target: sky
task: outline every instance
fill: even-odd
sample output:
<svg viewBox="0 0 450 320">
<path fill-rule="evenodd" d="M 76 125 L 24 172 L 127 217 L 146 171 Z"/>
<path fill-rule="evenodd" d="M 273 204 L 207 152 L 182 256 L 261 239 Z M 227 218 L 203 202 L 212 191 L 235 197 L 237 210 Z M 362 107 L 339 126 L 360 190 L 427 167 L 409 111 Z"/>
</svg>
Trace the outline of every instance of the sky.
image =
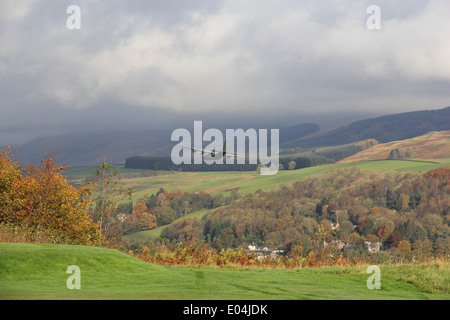
<svg viewBox="0 0 450 320">
<path fill-rule="evenodd" d="M 378 115 L 428 109 L 440 109 L 450 105 L 450 1 L 446 0 L 360 0 L 244 0 L 163 0 L 157 1 L 89 0 L 0 0 L 0 143 L 18 143 L 37 136 L 72 131 L 112 128 L 127 129 L 155 129 L 181 126 L 192 120 L 209 120 L 211 124 L 232 127 L 284 125 L 315 121 L 326 127 L 340 116 L 350 121 L 366 115 Z M 70 4 L 80 7 L 80 29 L 70 29 L 67 24 L 74 21 L 71 11 L 66 13 Z M 373 11 L 366 11 L 371 4 L 379 6 L 379 20 L 374 20 Z M 368 22 L 380 22 L 380 29 L 368 28 Z"/>
</svg>

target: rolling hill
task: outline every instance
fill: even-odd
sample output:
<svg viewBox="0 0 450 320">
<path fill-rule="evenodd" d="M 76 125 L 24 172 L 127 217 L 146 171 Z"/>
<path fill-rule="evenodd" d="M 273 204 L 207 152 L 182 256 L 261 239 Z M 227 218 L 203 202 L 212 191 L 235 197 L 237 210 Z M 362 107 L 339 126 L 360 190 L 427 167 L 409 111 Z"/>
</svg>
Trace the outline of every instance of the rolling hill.
<svg viewBox="0 0 450 320">
<path fill-rule="evenodd" d="M 36 138 L 22 145 L 12 146 L 12 151 L 15 157 L 21 162 L 26 163 L 38 164 L 43 157 L 47 154 L 53 154 L 61 163 L 73 166 L 83 166 L 96 165 L 106 151 L 109 162 L 122 163 L 131 155 L 150 155 L 154 156 L 165 155 L 170 152 L 170 145 L 153 132 L 147 131 L 118 131 L 77 132 L 60 135 Z"/>
<path fill-rule="evenodd" d="M 132 156 L 169 156 L 173 145 L 170 139 L 170 131 L 161 132 L 145 131 L 132 131 L 110 130 L 106 131 L 72 132 L 60 135 L 48 136 L 35 138 L 28 142 L 23 144 L 12 146 L 12 152 L 18 160 L 24 163 L 31 163 L 37 165 L 46 154 L 53 154 L 62 163 L 74 166 L 87 166 L 96 165 L 106 151 L 107 152 L 109 161 L 116 163 L 124 163 L 126 159 Z M 310 123 L 288 126 L 280 130 L 280 141 L 286 141 L 306 135 L 319 130 L 318 126 Z"/>
<path fill-rule="evenodd" d="M 338 163 L 346 163 L 359 161 L 378 160 L 383 160 L 392 158 L 391 153 L 392 150 L 399 150 L 394 156 L 398 158 L 428 159 L 433 158 L 450 158 L 450 131 L 440 131 L 438 132 L 431 132 L 424 135 L 409 139 L 390 142 L 376 145 L 339 161 Z"/>
<path fill-rule="evenodd" d="M 185 172 L 174 172 L 163 174 L 146 175 L 147 170 L 137 169 L 129 169 L 117 166 L 121 180 L 125 188 L 133 188 L 133 202 L 145 195 L 156 194 L 162 186 L 166 190 L 172 191 L 177 190 L 193 192 L 203 191 L 215 194 L 228 194 L 232 191 L 237 191 L 242 194 L 253 193 L 260 189 L 264 191 L 268 191 L 281 185 L 290 185 L 299 180 L 323 174 L 328 170 L 350 168 L 355 168 L 371 170 L 388 171 L 426 172 L 441 167 L 450 166 L 450 157 L 446 159 L 431 159 L 427 161 L 401 160 L 391 160 L 369 161 L 329 164 L 294 170 L 280 170 L 276 175 L 262 176 L 255 172 L 243 171 Z M 91 173 L 92 167 L 72 167 L 65 172 L 72 183 L 77 184 Z"/>
<path fill-rule="evenodd" d="M 279 133 L 280 135 L 280 143 L 288 142 L 289 141 L 311 134 L 320 130 L 319 126 L 316 124 L 308 123 L 304 123 L 306 124 L 300 124 L 281 128 Z"/>
<path fill-rule="evenodd" d="M 83 166 L 96 165 L 106 151 L 110 162 L 123 163 L 128 158 L 134 156 L 169 156 L 173 144 L 170 140 L 170 131 L 168 127 L 165 131 L 124 131 L 120 130 L 79 132 L 36 138 L 26 143 L 12 146 L 12 152 L 16 159 L 23 163 L 37 164 L 47 154 L 52 153 L 61 163 L 73 166 Z M 344 145 L 370 139 L 374 139 L 381 143 L 412 138 L 433 131 L 450 130 L 450 107 L 438 110 L 409 112 L 356 121 L 348 125 L 334 129 L 320 130 L 316 124 L 304 123 L 280 128 L 280 149 L 299 148 L 314 148 Z M 278 124 L 274 123 L 271 127 L 276 128 Z M 235 125 L 230 124 L 230 129 Z"/>
<path fill-rule="evenodd" d="M 354 122 L 346 126 L 335 129 L 318 131 L 298 139 L 281 144 L 281 148 L 303 147 L 301 148 L 321 147 L 339 145 L 370 139 L 374 139 L 381 143 L 407 139 L 422 135 L 432 131 L 439 131 L 450 130 L 450 107 L 437 110 L 428 110 L 409 112 L 383 116 Z"/>
</svg>

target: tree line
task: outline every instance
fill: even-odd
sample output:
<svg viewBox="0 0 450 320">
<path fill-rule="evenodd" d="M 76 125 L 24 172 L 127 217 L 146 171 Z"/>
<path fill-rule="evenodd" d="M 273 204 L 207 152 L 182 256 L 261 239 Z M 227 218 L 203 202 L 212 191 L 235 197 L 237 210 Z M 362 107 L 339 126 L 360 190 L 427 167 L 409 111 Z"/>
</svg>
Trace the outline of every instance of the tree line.
<svg viewBox="0 0 450 320">
<path fill-rule="evenodd" d="M 125 164 L 125 168 L 140 169 L 162 170 L 183 171 L 191 172 L 204 171 L 256 171 L 258 168 L 258 164 L 228 164 L 224 165 L 218 164 L 208 164 L 204 163 L 200 164 L 186 164 L 174 165 L 170 157 L 156 156 L 146 157 L 148 156 L 134 156 L 126 159 Z M 321 164 L 326 164 L 333 163 L 334 161 L 325 157 L 317 156 L 302 157 L 296 156 L 281 156 L 279 160 L 280 168 L 281 170 L 285 169 L 288 170 L 304 168 L 314 166 Z"/>
</svg>

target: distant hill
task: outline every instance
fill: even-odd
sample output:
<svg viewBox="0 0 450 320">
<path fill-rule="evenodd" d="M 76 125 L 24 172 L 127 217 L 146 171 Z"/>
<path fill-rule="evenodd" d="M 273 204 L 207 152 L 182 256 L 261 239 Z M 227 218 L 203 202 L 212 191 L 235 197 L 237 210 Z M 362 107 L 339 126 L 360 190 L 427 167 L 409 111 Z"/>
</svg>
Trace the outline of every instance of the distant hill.
<svg viewBox="0 0 450 320">
<path fill-rule="evenodd" d="M 422 135 L 432 131 L 439 131 L 450 130 L 450 107 L 437 110 L 429 110 L 409 112 L 383 116 L 354 122 L 347 126 L 340 127 L 336 129 L 318 131 L 298 139 L 281 144 L 281 148 L 303 147 L 301 148 L 321 147 L 339 145 L 370 139 L 374 139 L 381 143 L 407 139 Z"/>
<path fill-rule="evenodd" d="M 83 132 L 71 133 L 54 136 L 37 138 L 29 142 L 11 148 L 14 157 L 22 163 L 27 163 L 38 164 L 43 157 L 47 154 L 52 154 L 57 159 L 59 163 L 74 166 L 79 166 L 96 165 L 106 151 L 108 161 L 116 163 L 124 163 L 126 158 L 132 155 L 149 155 L 156 156 L 169 154 L 171 146 L 150 132 L 143 132 L 101 131 L 99 132 Z"/>
<path fill-rule="evenodd" d="M 343 148 L 323 150 L 317 155 L 339 160 L 359 151 L 358 146 L 345 146 L 344 145 L 372 139 L 381 143 L 412 138 L 433 131 L 450 130 L 450 107 L 444 109 L 428 111 L 419 111 L 390 115 L 353 122 L 347 126 L 326 130 L 320 130 L 316 124 L 306 123 L 280 128 L 280 149 L 299 148 L 315 148 L 335 146 L 343 146 Z M 174 144 L 170 140 L 170 131 L 168 127 L 167 132 L 141 131 L 119 131 L 78 132 L 38 138 L 23 144 L 12 146 L 13 156 L 22 163 L 38 164 L 45 155 L 50 153 L 54 155 L 60 163 L 75 166 L 83 166 L 96 165 L 98 160 L 107 152 L 109 161 L 117 164 L 124 163 L 127 158 L 134 156 L 170 156 L 170 151 Z"/>
<path fill-rule="evenodd" d="M 304 123 L 306 124 L 301 124 L 289 126 L 287 127 L 281 128 L 279 132 L 280 137 L 280 143 L 282 143 L 290 141 L 307 135 L 316 132 L 320 130 L 319 126 L 317 124 L 309 123 Z"/>
<path fill-rule="evenodd" d="M 394 159 L 409 159 L 407 158 L 417 159 L 450 158 L 450 131 L 442 131 L 438 132 L 431 132 L 424 135 L 404 140 L 390 142 L 376 145 L 365 150 L 359 152 L 338 162 L 339 163 L 346 163 L 360 161 Z"/>
<path fill-rule="evenodd" d="M 123 163 L 131 156 L 169 156 L 173 145 L 170 140 L 170 133 L 157 133 L 149 131 L 111 131 L 83 132 L 77 132 L 45 137 L 40 137 L 23 144 L 12 146 L 12 152 L 16 159 L 23 163 L 31 163 L 37 165 L 46 154 L 53 154 L 60 163 L 72 166 L 83 166 L 96 165 L 98 160 L 102 158 L 104 153 L 107 152 L 108 160 L 115 163 Z M 320 129 L 316 124 L 307 123 L 287 127 L 280 130 L 280 140 L 285 141 L 304 136 Z"/>
</svg>

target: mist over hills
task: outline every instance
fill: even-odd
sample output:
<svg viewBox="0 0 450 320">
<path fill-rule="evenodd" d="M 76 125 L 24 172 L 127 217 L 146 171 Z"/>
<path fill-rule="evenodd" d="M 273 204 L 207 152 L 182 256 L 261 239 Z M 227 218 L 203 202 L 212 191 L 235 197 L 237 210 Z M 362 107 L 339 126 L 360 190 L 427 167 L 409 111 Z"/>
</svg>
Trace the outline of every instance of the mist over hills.
<svg viewBox="0 0 450 320">
<path fill-rule="evenodd" d="M 161 132 L 138 130 L 134 131 L 112 130 L 106 130 L 104 131 L 99 131 L 77 132 L 36 138 L 26 143 L 14 146 L 11 149 L 16 159 L 24 163 L 38 164 L 45 155 L 52 154 L 60 163 L 73 166 L 77 166 L 96 165 L 102 158 L 106 151 L 107 160 L 114 163 L 123 163 L 128 157 L 137 155 L 142 156 L 169 156 L 174 143 L 170 140 L 171 132 L 166 131 L 163 135 Z M 319 127 L 315 124 L 300 124 L 287 127 L 280 130 L 280 141 L 287 141 L 318 131 Z"/>
<path fill-rule="evenodd" d="M 79 166 L 96 165 L 106 152 L 108 161 L 115 163 L 124 163 L 127 158 L 133 156 L 169 156 L 174 143 L 169 140 L 173 128 L 156 130 L 96 130 L 67 133 L 36 138 L 25 143 L 11 146 L 12 155 L 17 160 L 23 163 L 38 164 L 46 154 L 51 154 L 62 164 L 73 166 Z M 280 148 L 286 148 L 299 147 L 304 148 L 319 147 L 340 145 L 367 139 L 375 139 L 381 143 L 411 138 L 433 131 L 450 130 L 450 107 L 437 110 L 426 110 L 388 115 L 356 121 L 338 128 L 321 130 L 317 124 L 311 122 L 284 126 L 280 130 Z M 235 128 L 230 123 L 227 128 Z M 222 124 L 222 128 L 226 128 L 227 124 Z M 211 126 L 204 126 L 204 130 Z"/>
<path fill-rule="evenodd" d="M 118 131 L 104 131 L 82 132 L 69 133 L 60 135 L 36 138 L 24 144 L 16 146 L 12 146 L 11 150 L 16 159 L 24 163 L 38 164 L 44 155 L 51 154 L 57 159 L 59 163 L 72 166 L 77 166 L 96 165 L 102 158 L 105 153 L 108 161 L 115 163 L 121 163 L 128 157 L 136 153 L 149 156 L 156 156 L 167 155 L 170 150 L 170 145 L 158 138 L 153 131 Z"/>
</svg>

